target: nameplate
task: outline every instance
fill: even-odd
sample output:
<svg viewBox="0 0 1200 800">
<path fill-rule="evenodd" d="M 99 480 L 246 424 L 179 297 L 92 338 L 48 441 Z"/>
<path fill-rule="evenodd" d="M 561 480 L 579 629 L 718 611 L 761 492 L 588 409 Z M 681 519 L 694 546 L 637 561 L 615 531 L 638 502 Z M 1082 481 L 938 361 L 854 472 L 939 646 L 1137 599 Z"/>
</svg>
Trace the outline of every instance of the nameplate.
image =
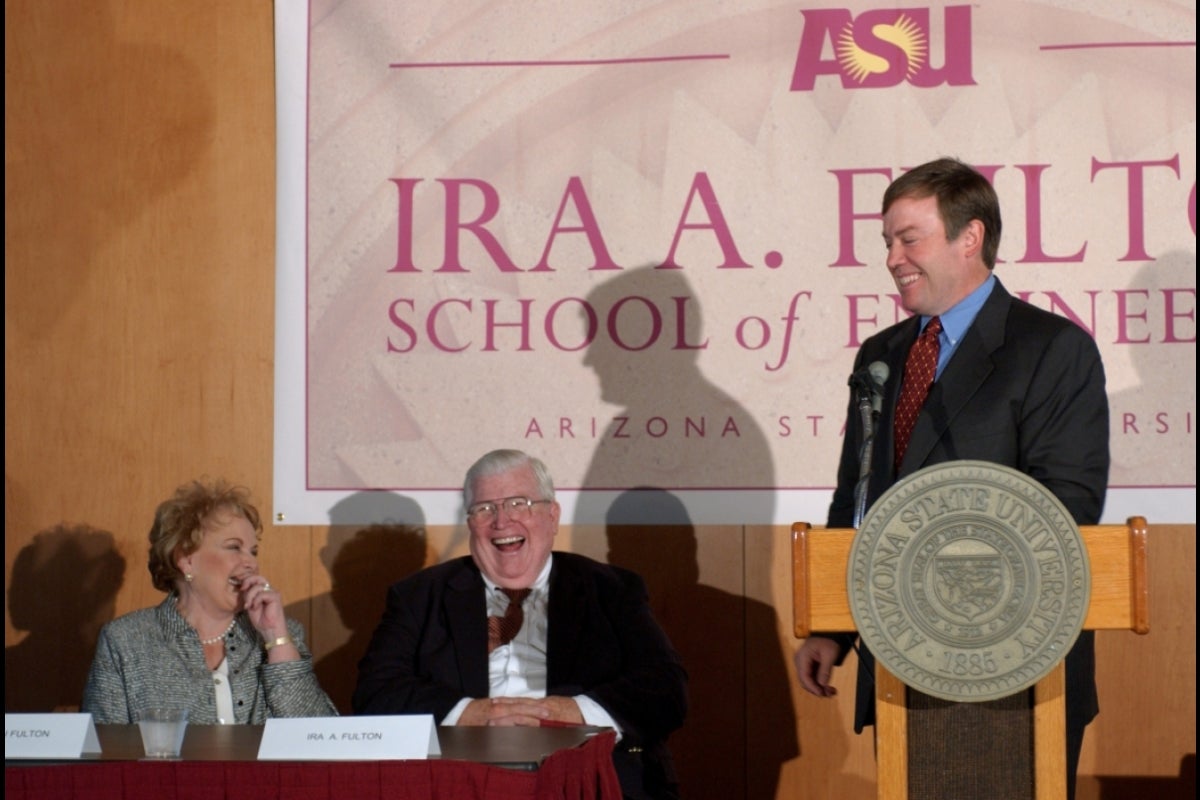
<svg viewBox="0 0 1200 800">
<path fill-rule="evenodd" d="M 78 759 L 86 755 L 98 755 L 101 751 L 92 715 L 88 713 L 41 713 L 37 714 L 5 713 L 5 759 Z"/>
<path fill-rule="evenodd" d="M 258 760 L 416 760 L 441 755 L 433 715 L 393 715 L 379 716 L 295 718 L 273 718 L 266 721 L 258 754 Z"/>
</svg>

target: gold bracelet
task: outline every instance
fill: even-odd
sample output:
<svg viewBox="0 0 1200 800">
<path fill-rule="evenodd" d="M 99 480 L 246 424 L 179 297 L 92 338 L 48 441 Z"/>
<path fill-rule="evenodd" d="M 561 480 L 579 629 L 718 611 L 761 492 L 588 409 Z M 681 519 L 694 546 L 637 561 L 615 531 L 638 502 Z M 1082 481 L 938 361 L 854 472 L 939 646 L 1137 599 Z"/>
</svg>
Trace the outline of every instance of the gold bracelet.
<svg viewBox="0 0 1200 800">
<path fill-rule="evenodd" d="M 289 636 L 285 635 L 270 641 L 264 642 L 264 650 L 269 652 L 273 648 L 277 646 L 293 644 L 293 639 Z"/>
</svg>

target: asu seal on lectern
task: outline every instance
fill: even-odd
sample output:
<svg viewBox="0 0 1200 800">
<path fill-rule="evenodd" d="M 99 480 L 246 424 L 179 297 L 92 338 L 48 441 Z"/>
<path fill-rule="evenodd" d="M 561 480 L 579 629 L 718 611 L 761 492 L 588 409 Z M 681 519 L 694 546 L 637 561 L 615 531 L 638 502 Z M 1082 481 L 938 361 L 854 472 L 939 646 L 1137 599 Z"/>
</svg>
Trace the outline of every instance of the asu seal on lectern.
<svg viewBox="0 0 1200 800">
<path fill-rule="evenodd" d="M 1037 481 L 1010 468 L 979 461 L 954 461 L 920 470 L 893 486 L 870 508 L 851 546 L 847 577 L 851 611 L 861 637 L 882 665 L 913 689 L 950 701 L 987 701 L 1014 694 L 1035 684 L 1065 656 L 1080 632 L 1089 606 L 1090 579 L 1086 549 L 1078 528 L 1059 500 Z"/>
</svg>

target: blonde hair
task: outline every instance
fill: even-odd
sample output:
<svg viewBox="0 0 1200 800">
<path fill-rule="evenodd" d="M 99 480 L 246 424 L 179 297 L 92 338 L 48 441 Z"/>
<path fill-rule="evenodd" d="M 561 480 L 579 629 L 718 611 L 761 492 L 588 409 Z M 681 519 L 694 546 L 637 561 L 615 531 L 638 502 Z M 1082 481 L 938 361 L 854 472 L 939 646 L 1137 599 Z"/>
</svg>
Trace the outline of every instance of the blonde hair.
<svg viewBox="0 0 1200 800">
<path fill-rule="evenodd" d="M 225 512 L 243 517 L 251 524 L 260 539 L 263 531 L 259 512 L 251 502 L 249 490 L 241 486 L 233 485 L 221 478 L 211 483 L 199 478 L 177 488 L 172 496 L 157 507 L 153 524 L 149 533 L 150 545 L 148 567 L 154 586 L 165 593 L 173 591 L 178 581 L 184 577 L 176 565 L 179 557 L 189 555 L 197 550 L 214 515 Z"/>
</svg>

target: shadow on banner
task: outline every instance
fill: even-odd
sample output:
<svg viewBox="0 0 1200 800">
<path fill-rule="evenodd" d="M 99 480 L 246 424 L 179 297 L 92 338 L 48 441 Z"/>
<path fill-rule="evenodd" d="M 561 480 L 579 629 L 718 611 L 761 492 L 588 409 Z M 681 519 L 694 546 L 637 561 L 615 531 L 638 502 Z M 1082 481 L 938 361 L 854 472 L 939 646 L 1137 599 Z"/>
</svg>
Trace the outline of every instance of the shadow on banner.
<svg viewBox="0 0 1200 800">
<path fill-rule="evenodd" d="M 620 328 L 620 337 L 598 337 L 585 353 L 584 363 L 598 375 L 602 400 L 620 406 L 613 418 L 626 418 L 629 437 L 616 438 L 613 422 L 600 440 L 581 487 L 573 533 L 575 551 L 637 572 L 646 580 L 652 610 L 680 654 L 689 675 L 689 712 L 683 727 L 668 739 L 684 797 L 775 798 L 782 764 L 799 754 L 789 675 L 774 607 L 748 596 L 744 568 L 746 540 L 741 526 L 714 526 L 698 533 L 685 506 L 669 487 L 773 488 L 773 464 L 765 435 L 748 411 L 731 395 L 706 377 L 699 364 L 705 351 L 701 309 L 681 271 L 645 267 L 623 273 L 595 288 L 586 299 L 601 315 L 611 314 Z M 685 322 L 679 329 L 647 312 L 649 307 L 675 310 Z M 594 491 L 630 485 L 637 484 L 608 505 Z M 667 421 L 668 435 L 650 436 L 645 425 L 653 417 Z M 741 588 L 731 592 L 701 582 L 701 574 L 711 574 L 721 584 Z M 612 339 L 633 343 L 654 341 L 643 349 L 618 346 Z M 604 520 L 603 542 L 594 523 Z M 774 509 L 759 509 L 769 519 Z"/>
</svg>

